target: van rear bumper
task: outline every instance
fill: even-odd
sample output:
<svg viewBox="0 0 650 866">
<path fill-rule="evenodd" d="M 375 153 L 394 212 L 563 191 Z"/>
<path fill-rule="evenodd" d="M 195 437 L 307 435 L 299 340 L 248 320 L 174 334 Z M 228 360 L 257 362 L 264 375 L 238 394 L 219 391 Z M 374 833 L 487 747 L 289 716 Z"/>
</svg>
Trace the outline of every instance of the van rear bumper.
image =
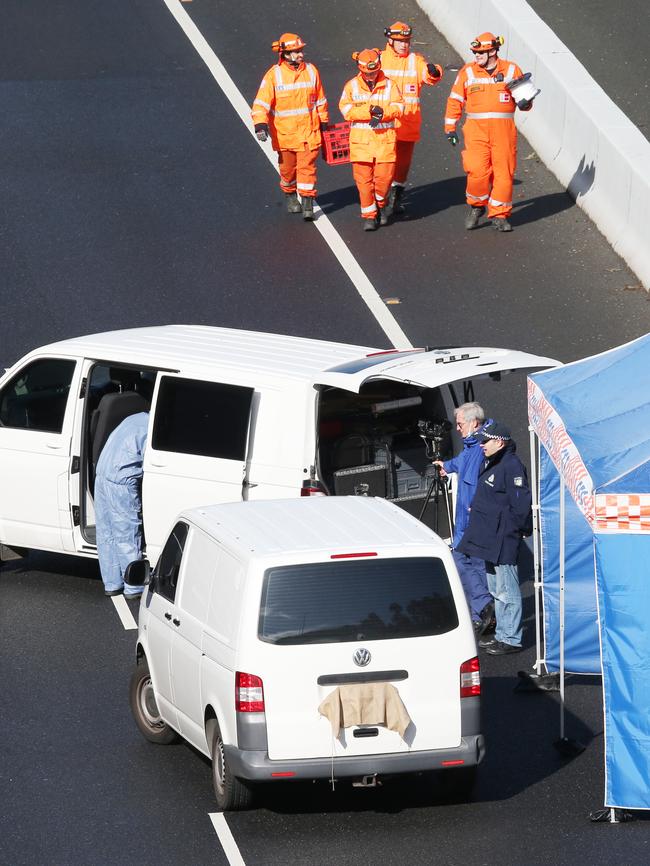
<svg viewBox="0 0 650 866">
<path fill-rule="evenodd" d="M 276 761 L 270 759 L 266 751 L 241 750 L 232 746 L 225 746 L 226 757 L 233 776 L 252 781 L 267 781 L 276 780 L 286 774 L 286 778 L 307 779 L 357 777 L 376 774 L 386 775 L 419 772 L 444 768 L 446 762 L 463 761 L 462 767 L 479 764 L 485 753 L 485 741 L 482 734 L 462 737 L 460 746 L 448 749 L 359 756 L 341 756 L 324 758 Z"/>
</svg>

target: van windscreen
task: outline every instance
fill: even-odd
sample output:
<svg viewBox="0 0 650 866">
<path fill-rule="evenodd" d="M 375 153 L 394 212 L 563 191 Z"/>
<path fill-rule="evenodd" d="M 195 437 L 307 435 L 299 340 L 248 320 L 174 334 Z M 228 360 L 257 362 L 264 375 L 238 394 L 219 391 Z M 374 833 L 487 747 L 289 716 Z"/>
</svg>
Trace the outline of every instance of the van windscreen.
<svg viewBox="0 0 650 866">
<path fill-rule="evenodd" d="M 451 589 L 443 562 L 433 557 L 397 558 L 342 562 L 323 562 L 271 568 L 265 572 L 259 621 L 258 637 L 265 642 L 292 645 L 401 638 L 439 635 L 458 627 L 458 618 Z"/>
</svg>

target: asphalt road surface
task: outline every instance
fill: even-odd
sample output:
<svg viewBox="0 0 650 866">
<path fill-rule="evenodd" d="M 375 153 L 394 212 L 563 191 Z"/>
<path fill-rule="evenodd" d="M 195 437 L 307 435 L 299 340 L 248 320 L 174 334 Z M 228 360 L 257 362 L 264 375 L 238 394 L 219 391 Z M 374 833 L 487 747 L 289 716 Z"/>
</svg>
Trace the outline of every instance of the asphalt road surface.
<svg viewBox="0 0 650 866">
<path fill-rule="evenodd" d="M 10 364 L 30 348 L 69 336 L 120 327 L 173 322 L 212 324 L 387 346 L 388 339 L 315 227 L 285 213 L 276 173 L 161 0 L 5 1 L 0 44 L 0 165 L 0 363 Z M 187 746 L 155 747 L 142 740 L 130 717 L 126 698 L 135 634 L 124 629 L 112 602 L 104 598 L 96 564 L 37 553 L 1 568 L 0 584 L 1 792 L 1 864 L 224 864 L 228 861 L 208 814 L 214 811 L 209 763 Z M 424 95 L 426 122 L 410 178 L 409 218 L 371 235 L 362 232 L 349 167 L 321 167 L 319 203 L 382 298 L 398 298 L 389 308 L 413 345 L 503 345 L 572 360 L 632 339 L 648 330 L 649 296 L 521 138 L 513 234 L 503 236 L 486 227 L 466 234 L 460 159 L 441 134 L 444 103 L 460 60 L 410 0 L 397 11 L 415 24 L 418 49 L 448 69 L 442 84 Z M 513 694 L 518 669 L 530 669 L 534 656 L 530 581 L 526 582 L 526 651 L 520 656 L 484 659 L 484 724 L 489 750 L 472 804 L 451 803 L 431 780 L 391 782 L 375 790 L 280 784 L 264 792 L 258 809 L 226 818 L 245 864 L 494 864 L 648 864 L 650 837 L 646 820 L 612 826 L 589 824 L 588 812 L 603 805 L 601 688 L 595 678 L 574 679 L 567 687 L 567 733 L 588 747 L 576 759 L 566 760 L 552 747 L 560 729 L 557 696 Z M 219 0 L 197 0 L 183 5 L 250 104 L 264 70 L 274 62 L 269 43 L 287 29 L 302 33 L 325 81 L 335 121 L 342 83 L 354 74 L 351 51 L 382 44 L 381 32 L 397 15 L 387 0 L 232 4 Z M 525 434 L 525 403 L 522 383 L 480 390 L 487 408 Z"/>
</svg>

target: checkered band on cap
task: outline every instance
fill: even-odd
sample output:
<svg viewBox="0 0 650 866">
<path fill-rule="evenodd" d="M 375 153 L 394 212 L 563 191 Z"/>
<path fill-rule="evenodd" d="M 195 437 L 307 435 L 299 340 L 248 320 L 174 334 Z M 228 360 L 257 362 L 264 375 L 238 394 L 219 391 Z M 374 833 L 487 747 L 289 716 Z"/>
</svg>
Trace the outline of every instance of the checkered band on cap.
<svg viewBox="0 0 650 866">
<path fill-rule="evenodd" d="M 511 439 L 511 434 L 509 429 L 504 425 L 495 421 L 486 425 L 474 435 L 479 441 L 492 440 L 502 440 L 507 441 Z"/>
</svg>

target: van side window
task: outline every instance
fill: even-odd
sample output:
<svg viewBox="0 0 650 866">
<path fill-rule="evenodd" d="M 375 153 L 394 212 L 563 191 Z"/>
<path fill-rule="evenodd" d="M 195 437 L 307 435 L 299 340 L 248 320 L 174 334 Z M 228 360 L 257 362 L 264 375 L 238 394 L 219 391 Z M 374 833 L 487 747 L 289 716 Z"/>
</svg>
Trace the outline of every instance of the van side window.
<svg viewBox="0 0 650 866">
<path fill-rule="evenodd" d="M 153 590 L 173 602 L 175 597 L 177 582 L 184 548 L 188 532 L 188 525 L 179 521 L 172 531 L 160 555 L 155 572 L 156 578 Z"/>
<path fill-rule="evenodd" d="M 0 426 L 52 433 L 61 433 L 63 426 L 68 396 L 75 368 L 75 360 L 47 358 L 35 360 L 21 370 L 5 385 L 0 393 Z"/>
<path fill-rule="evenodd" d="M 233 460 L 245 460 L 253 388 L 204 381 L 162 376 L 154 418 L 152 446 L 155 450 L 170 451 Z"/>
</svg>

